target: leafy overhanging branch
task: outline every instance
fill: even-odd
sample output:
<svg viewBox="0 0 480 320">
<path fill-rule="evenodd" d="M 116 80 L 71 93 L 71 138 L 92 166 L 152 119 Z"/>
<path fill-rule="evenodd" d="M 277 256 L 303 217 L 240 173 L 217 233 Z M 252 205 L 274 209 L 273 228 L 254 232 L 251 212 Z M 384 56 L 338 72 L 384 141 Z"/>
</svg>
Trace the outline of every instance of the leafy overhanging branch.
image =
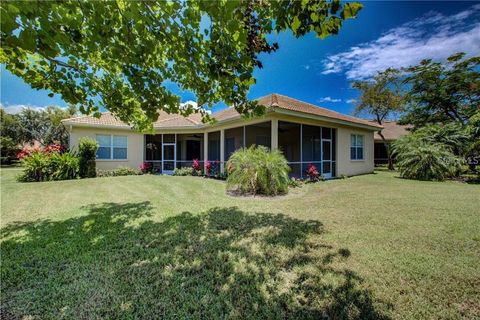
<svg viewBox="0 0 480 320">
<path fill-rule="evenodd" d="M 36 89 L 45 89 L 58 94 L 68 103 L 79 105 L 81 112 L 99 115 L 100 108 L 106 108 L 122 120 L 131 124 L 138 129 L 149 129 L 161 111 L 186 115 L 196 112 L 202 113 L 204 121 L 210 121 L 205 109 L 221 101 L 233 106 L 242 114 L 249 116 L 262 114 L 263 108 L 247 98 L 248 90 L 255 82 L 253 70 L 263 67 L 258 54 L 275 52 L 279 44 L 267 42 L 266 35 L 289 29 L 297 38 L 313 31 L 321 38 L 339 33 L 343 20 L 355 17 L 362 7 L 360 3 L 321 0 L 285 1 L 263 0 L 241 1 L 171 1 L 167 2 L 145 1 L 77 1 L 31 2 L 14 1 L 1 3 L 1 39 L 0 62 L 5 64 L 6 68 Z M 182 90 L 192 92 L 198 100 L 199 109 L 179 107 L 180 97 L 168 87 L 167 82 L 173 82 Z"/>
</svg>

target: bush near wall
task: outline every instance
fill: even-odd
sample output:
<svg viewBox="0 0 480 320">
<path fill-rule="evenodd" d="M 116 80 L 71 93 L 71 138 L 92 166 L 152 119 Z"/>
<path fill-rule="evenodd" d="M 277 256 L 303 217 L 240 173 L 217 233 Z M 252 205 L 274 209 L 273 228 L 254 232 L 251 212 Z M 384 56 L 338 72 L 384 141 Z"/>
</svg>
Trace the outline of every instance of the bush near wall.
<svg viewBox="0 0 480 320">
<path fill-rule="evenodd" d="M 18 181 L 25 182 L 33 182 L 59 180 L 75 179 L 79 177 L 79 159 L 72 152 L 62 152 L 61 146 L 57 145 L 50 145 L 45 148 L 31 151 L 22 150 L 19 155 L 23 169 L 22 173 L 17 177 Z"/>
<path fill-rule="evenodd" d="M 235 194 L 244 195 L 255 195 L 259 194 L 268 195 L 273 195 L 284 194 L 288 192 L 289 180 L 288 174 L 290 169 L 286 160 L 282 153 L 278 150 L 271 150 L 262 146 L 252 146 L 247 149 L 241 149 L 234 152 L 230 157 L 227 163 L 227 191 Z"/>
<path fill-rule="evenodd" d="M 96 177 L 96 153 L 99 146 L 96 140 L 86 137 L 84 137 L 79 140 L 78 154 L 79 158 L 80 172 L 80 177 L 85 178 Z"/>
<path fill-rule="evenodd" d="M 105 177 L 122 176 L 137 175 L 141 175 L 143 174 L 141 170 L 128 167 L 118 167 L 118 168 L 111 170 L 97 170 L 96 174 L 98 178 L 99 177 Z"/>
</svg>

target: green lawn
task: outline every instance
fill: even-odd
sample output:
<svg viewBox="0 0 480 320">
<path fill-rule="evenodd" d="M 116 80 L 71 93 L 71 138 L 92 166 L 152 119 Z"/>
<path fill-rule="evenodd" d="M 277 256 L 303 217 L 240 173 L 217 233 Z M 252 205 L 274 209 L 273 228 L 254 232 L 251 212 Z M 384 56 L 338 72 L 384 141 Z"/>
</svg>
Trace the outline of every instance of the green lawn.
<svg viewBox="0 0 480 320">
<path fill-rule="evenodd" d="M 470 319 L 480 316 L 480 186 L 450 182 L 438 183 L 403 180 L 388 172 L 308 185 L 292 190 L 289 195 L 277 198 L 236 198 L 225 195 L 224 182 L 193 177 L 133 176 L 22 184 L 14 181 L 19 169 L 2 169 L 1 174 L 1 314 L 18 318 L 111 318 L 177 319 L 182 318 L 227 318 L 248 319 L 281 318 L 420 319 Z"/>
</svg>

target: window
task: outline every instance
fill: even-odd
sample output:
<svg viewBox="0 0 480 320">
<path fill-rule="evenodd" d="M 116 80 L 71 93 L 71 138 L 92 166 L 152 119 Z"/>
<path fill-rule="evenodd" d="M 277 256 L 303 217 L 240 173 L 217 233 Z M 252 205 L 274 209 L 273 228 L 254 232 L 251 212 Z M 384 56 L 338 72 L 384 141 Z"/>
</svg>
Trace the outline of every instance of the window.
<svg viewBox="0 0 480 320">
<path fill-rule="evenodd" d="M 97 150 L 97 154 L 96 159 L 104 159 L 127 160 L 127 136 L 107 135 L 97 135 L 96 139 L 99 145 L 99 149 Z"/>
<path fill-rule="evenodd" d="M 352 134 L 351 137 L 351 160 L 363 160 L 363 145 L 364 147 L 363 139 L 363 135 L 358 135 Z"/>
</svg>

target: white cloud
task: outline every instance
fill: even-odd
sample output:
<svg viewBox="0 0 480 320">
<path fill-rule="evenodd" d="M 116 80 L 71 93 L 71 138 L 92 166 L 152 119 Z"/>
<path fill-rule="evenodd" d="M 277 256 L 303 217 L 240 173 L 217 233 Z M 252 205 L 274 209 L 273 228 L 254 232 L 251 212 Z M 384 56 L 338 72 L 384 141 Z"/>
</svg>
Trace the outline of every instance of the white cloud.
<svg viewBox="0 0 480 320">
<path fill-rule="evenodd" d="M 323 97 L 318 99 L 317 101 L 320 102 L 331 102 L 335 103 L 343 101 L 341 99 L 333 98 L 329 96 L 325 97 Z"/>
<path fill-rule="evenodd" d="M 197 102 L 196 102 L 192 100 L 188 100 L 188 101 L 181 103 L 180 104 L 180 108 L 185 108 L 188 106 L 186 105 L 190 105 L 194 108 L 193 109 L 197 110 L 199 108 Z M 208 109 L 205 109 L 206 113 L 211 114 L 212 111 Z"/>
<path fill-rule="evenodd" d="M 469 56 L 480 55 L 480 3 L 466 10 L 450 16 L 435 12 L 431 12 L 421 17 L 389 30 L 376 40 L 360 44 L 338 54 L 328 56 L 323 62 L 323 69 L 322 74 L 328 74 L 345 72 L 347 78 L 351 80 L 365 79 L 371 77 L 377 72 L 392 67 L 399 68 L 414 65 L 424 59 L 444 60 L 453 53 L 464 52 Z"/>
<path fill-rule="evenodd" d="M 354 104 L 358 101 L 355 99 L 349 99 L 345 101 L 347 102 L 346 103 L 350 104 Z"/>
<path fill-rule="evenodd" d="M 308 70 L 312 67 L 309 65 L 302 65 L 302 67 L 306 70 Z"/>
<path fill-rule="evenodd" d="M 38 111 L 44 110 L 46 108 L 38 106 L 27 104 L 9 104 L 5 105 L 2 103 L 0 103 L 0 108 L 4 109 L 7 114 L 17 114 L 19 113 L 25 109 L 32 109 Z"/>
</svg>

